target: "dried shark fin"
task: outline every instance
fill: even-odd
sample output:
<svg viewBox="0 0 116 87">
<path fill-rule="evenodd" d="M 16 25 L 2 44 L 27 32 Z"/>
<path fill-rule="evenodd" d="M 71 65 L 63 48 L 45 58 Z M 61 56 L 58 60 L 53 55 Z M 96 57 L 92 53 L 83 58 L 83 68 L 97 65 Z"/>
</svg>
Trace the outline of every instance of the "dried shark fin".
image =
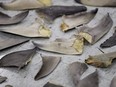
<svg viewBox="0 0 116 87">
<path fill-rule="evenodd" d="M 116 29 L 114 33 L 109 39 L 108 39 L 99 46 L 102 48 L 106 48 L 111 47 L 116 45 Z"/>
<path fill-rule="evenodd" d="M 37 74 L 34 79 L 37 80 L 38 80 L 47 76 L 53 72 L 58 65 L 60 63 L 61 59 L 60 57 L 48 56 L 44 56 L 43 58 L 42 56 L 43 64 L 40 70 Z"/>
<path fill-rule="evenodd" d="M 85 60 L 86 63 L 93 66 L 101 68 L 105 68 L 111 65 L 113 60 L 116 58 L 116 52 L 109 52 L 111 53 L 106 53 L 98 55 L 93 56 L 89 56 L 89 58 Z"/>
<path fill-rule="evenodd" d="M 64 86 L 54 84 L 49 82 L 47 83 L 42 87 L 62 87 Z"/>
<path fill-rule="evenodd" d="M 43 25 L 40 25 L 39 23 L 35 23 L 31 25 L 27 27 L 28 26 L 15 26 L 14 28 L 6 29 L 1 29 L 0 31 L 2 32 L 9 33 L 22 36 L 27 37 L 40 37 L 47 38 L 51 36 L 51 32 L 50 29 L 49 29 Z"/>
<path fill-rule="evenodd" d="M 106 7 L 116 7 L 116 1 L 114 0 L 88 0 L 90 1 L 86 0 L 75 0 L 76 2 L 82 4 L 92 6 Z"/>
<path fill-rule="evenodd" d="M 12 87 L 14 86 L 8 85 L 4 86 L 7 87 Z"/>
<path fill-rule="evenodd" d="M 0 51 L 13 47 L 24 43 L 30 40 L 26 39 L 20 39 L 22 38 L 18 39 L 14 38 L 10 38 L 8 39 L 7 39 L 0 41 Z"/>
<path fill-rule="evenodd" d="M 69 15 L 84 11 L 88 10 L 87 9 L 86 7 L 82 6 L 48 6 L 50 7 L 40 8 L 36 10 L 37 14 L 39 14 L 40 17 L 48 21 L 52 21 L 59 17 L 63 16 L 64 15 Z"/>
<path fill-rule="evenodd" d="M 82 37 L 78 36 L 77 37 L 70 40 L 65 40 L 55 41 L 57 40 L 47 43 L 48 44 L 37 43 L 33 42 L 34 45 L 38 48 L 45 51 L 57 53 L 64 54 L 73 55 L 78 54 L 82 54 L 83 52 L 84 45 L 84 41 Z"/>
<path fill-rule="evenodd" d="M 13 47 L 24 43 L 28 41 L 29 41 L 29 39 L 17 36 L 7 34 L 0 32 L 0 51 Z"/>
<path fill-rule="evenodd" d="M 98 11 L 98 9 L 94 9 L 96 10 L 92 10 L 89 12 L 83 12 L 73 15 L 65 16 L 64 15 L 62 19 L 63 21 L 63 22 L 60 27 L 61 27 L 61 30 L 65 32 L 74 28 L 81 25 L 89 23 L 95 16 Z"/>
<path fill-rule="evenodd" d="M 8 16 L 8 15 L 1 12 L 0 13 L 0 25 L 10 25 L 19 23 L 24 20 L 27 16 L 29 12 L 30 11 L 26 11 L 21 13 L 20 13 L 16 15 L 13 17 Z"/>
<path fill-rule="evenodd" d="M 1 7 L 4 9 L 9 10 L 25 10 L 30 9 L 41 8 L 47 6 L 51 6 L 52 4 L 52 0 L 15 0 L 15 1 L 8 3 L 1 3 L 0 6 Z"/>
<path fill-rule="evenodd" d="M 36 52 L 36 48 L 32 49 L 26 50 L 21 51 L 13 52 L 9 54 L 8 54 L 3 57 L 2 58 L 0 61 L 0 67 L 16 67 L 20 69 L 22 68 L 29 63 L 35 54 Z"/>
<path fill-rule="evenodd" d="M 111 87 L 116 87 L 116 75 L 112 80 L 110 86 Z"/>
<path fill-rule="evenodd" d="M 0 12 L 0 19 L 3 18 L 12 18 L 10 16 L 2 12 Z"/>
<path fill-rule="evenodd" d="M 84 26 L 80 28 L 80 32 L 79 35 L 80 35 L 86 39 L 90 44 L 94 44 L 95 43 L 99 40 L 106 34 L 107 34 L 112 27 L 113 26 L 113 22 L 109 14 L 108 14 L 104 16 L 100 21 L 98 25 L 92 28 L 85 26 Z"/>
<path fill-rule="evenodd" d="M 74 83 L 76 87 L 78 87 L 78 84 L 82 75 L 88 68 L 86 64 L 78 62 L 75 62 L 69 65 L 69 70 L 72 77 Z"/>
<path fill-rule="evenodd" d="M 6 81 L 7 79 L 7 77 L 0 76 L 0 84 Z"/>
<path fill-rule="evenodd" d="M 99 87 L 99 85 L 98 72 L 96 70 L 95 72 L 84 78 L 85 79 L 80 80 L 78 86 L 75 87 Z"/>
</svg>

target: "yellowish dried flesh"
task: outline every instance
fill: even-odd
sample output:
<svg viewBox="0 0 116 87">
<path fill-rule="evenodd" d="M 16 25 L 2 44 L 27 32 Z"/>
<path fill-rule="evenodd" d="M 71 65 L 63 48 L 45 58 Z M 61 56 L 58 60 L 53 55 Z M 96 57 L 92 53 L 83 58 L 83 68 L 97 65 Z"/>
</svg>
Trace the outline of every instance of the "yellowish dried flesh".
<svg viewBox="0 0 116 87">
<path fill-rule="evenodd" d="M 90 43 L 92 43 L 93 38 L 92 37 L 90 34 L 82 32 L 80 32 L 79 35 L 81 36 Z"/>
<path fill-rule="evenodd" d="M 84 44 L 84 40 L 83 37 L 79 36 L 78 37 L 75 41 L 74 40 L 73 46 L 77 52 L 82 53 L 83 51 Z"/>
<path fill-rule="evenodd" d="M 45 5 L 46 6 L 51 6 L 52 4 L 52 0 L 37 0 L 39 1 Z"/>
<path fill-rule="evenodd" d="M 40 26 L 40 27 L 39 31 L 40 35 L 47 37 L 50 37 L 51 35 L 51 31 L 45 27 L 44 26 Z"/>
<path fill-rule="evenodd" d="M 69 27 L 67 24 L 63 22 L 60 27 L 63 32 L 67 31 Z"/>
</svg>

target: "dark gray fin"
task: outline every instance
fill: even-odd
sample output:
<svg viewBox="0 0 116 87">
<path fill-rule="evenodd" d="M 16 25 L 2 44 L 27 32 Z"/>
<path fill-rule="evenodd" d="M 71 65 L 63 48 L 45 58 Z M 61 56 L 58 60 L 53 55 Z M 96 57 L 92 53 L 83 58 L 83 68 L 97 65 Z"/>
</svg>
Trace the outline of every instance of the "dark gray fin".
<svg viewBox="0 0 116 87">
<path fill-rule="evenodd" d="M 0 13 L 0 25 L 3 25 L 1 26 L 6 25 L 11 25 L 19 23 L 24 20 L 27 16 L 29 12 L 30 11 L 24 11 L 26 12 L 22 12 L 12 17 L 9 16 L 1 12 Z"/>
<path fill-rule="evenodd" d="M 41 68 L 35 77 L 35 80 L 38 80 L 47 76 L 53 72 L 58 65 L 60 63 L 61 59 L 60 57 L 46 56 L 44 56 L 43 58 L 42 56 L 43 64 Z"/>
<path fill-rule="evenodd" d="M 62 87 L 64 86 L 54 84 L 49 82 L 47 83 L 42 87 Z"/>
<path fill-rule="evenodd" d="M 1 51 L 11 48 L 15 46 L 17 46 L 24 43 L 28 42 L 29 40 L 30 39 L 18 36 L 8 34 L 0 32 L 0 51 Z"/>
<path fill-rule="evenodd" d="M 20 69 L 22 68 L 29 63 L 32 59 L 36 52 L 36 48 L 34 48 L 32 49 L 26 50 L 14 52 L 8 54 L 3 57 L 2 58 L 0 61 L 0 67 L 16 67 Z"/>
<path fill-rule="evenodd" d="M 88 68 L 86 64 L 85 63 L 75 62 L 69 65 L 69 70 L 72 77 L 74 83 L 76 87 L 78 87 L 79 82 L 82 75 Z"/>
<path fill-rule="evenodd" d="M 81 1 L 82 0 L 75 0 L 76 2 L 82 4 Z"/>
<path fill-rule="evenodd" d="M 99 87 L 99 85 L 98 72 L 96 70 L 95 72 L 86 77 L 80 81 L 77 87 Z"/>
<path fill-rule="evenodd" d="M 5 87 L 14 87 L 11 85 L 5 85 Z"/>
<path fill-rule="evenodd" d="M 116 45 L 116 30 L 115 33 L 108 39 L 100 45 L 101 48 L 105 48 L 112 47 Z"/>
<path fill-rule="evenodd" d="M 7 79 L 7 77 L 0 76 L 0 84 L 6 81 Z"/>
<path fill-rule="evenodd" d="M 116 87 L 116 75 L 112 80 L 110 86 L 111 87 Z"/>
<path fill-rule="evenodd" d="M 51 7 L 40 8 L 35 11 L 40 15 L 40 16 L 48 21 L 52 21 L 59 17 L 63 16 L 64 15 L 70 15 L 85 11 L 88 9 L 84 6 L 49 6 Z"/>
</svg>

